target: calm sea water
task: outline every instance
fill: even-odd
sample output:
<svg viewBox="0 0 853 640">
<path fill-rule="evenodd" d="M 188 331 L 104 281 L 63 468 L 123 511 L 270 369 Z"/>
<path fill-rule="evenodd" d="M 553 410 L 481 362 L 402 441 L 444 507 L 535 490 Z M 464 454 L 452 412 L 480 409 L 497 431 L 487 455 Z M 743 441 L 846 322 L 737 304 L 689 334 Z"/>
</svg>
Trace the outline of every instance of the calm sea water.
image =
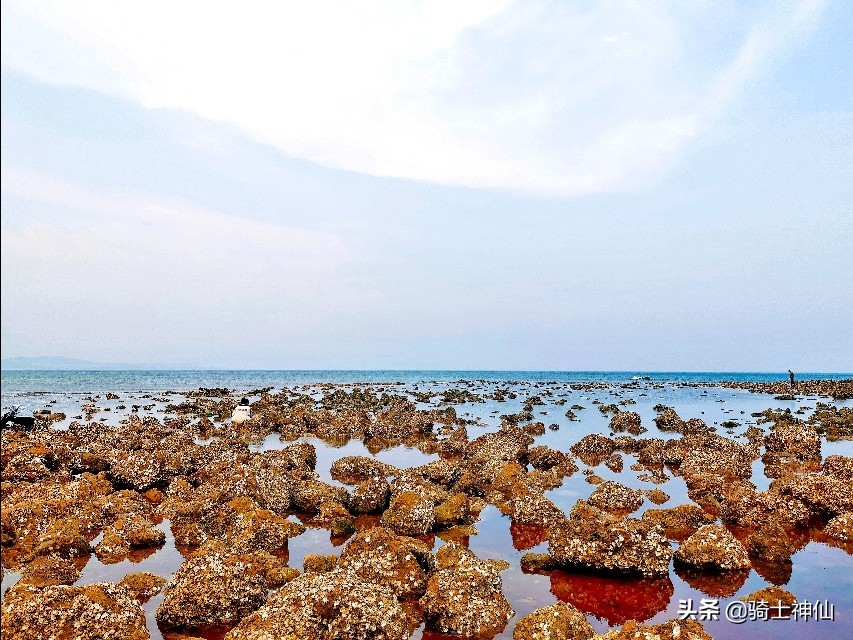
<svg viewBox="0 0 853 640">
<path fill-rule="evenodd" d="M 497 382 L 525 381 L 588 382 L 625 383 L 637 376 L 647 376 L 658 382 L 691 383 L 717 382 L 727 380 L 754 382 L 784 381 L 788 379 L 788 372 L 772 373 L 724 372 L 653 372 L 581 371 L 567 372 L 545 371 L 484 371 L 358 370 L 165 370 L 53 371 L 2 370 L 2 391 L 3 403 L 15 396 L 36 393 L 95 393 L 111 391 L 181 391 L 194 390 L 200 387 L 225 387 L 240 391 L 272 386 L 279 387 L 325 382 L 336 383 L 382 383 L 453 382 L 461 379 Z M 852 373 L 797 373 L 799 379 L 840 379 L 853 377 Z"/>
<path fill-rule="evenodd" d="M 223 387 L 245 394 L 264 388 L 305 387 L 304 391 L 319 397 L 322 383 L 359 384 L 376 383 L 386 390 L 401 393 L 414 389 L 439 392 L 461 380 L 469 391 L 485 396 L 498 386 L 519 393 L 517 398 L 500 403 L 491 400 L 455 406 L 458 414 L 476 421 L 469 429 L 470 438 L 500 427 L 500 414 L 519 411 L 526 397 L 542 393 L 543 404 L 535 406 L 536 419 L 557 427 L 536 438 L 536 442 L 565 451 L 587 433 L 609 434 L 609 417 L 594 409 L 594 404 L 628 400 L 649 430 L 643 437 L 674 437 L 656 431 L 654 405 L 661 403 L 674 407 L 683 418 L 700 417 L 730 437 L 740 439 L 744 429 L 755 421 L 750 414 L 770 407 L 800 410 L 805 418 L 823 398 L 799 396 L 794 400 L 775 400 L 772 395 L 695 384 L 733 380 L 753 382 L 787 381 L 787 373 L 433 371 L 2 371 L 2 405 L 21 404 L 32 410 L 44 408 L 68 413 L 68 418 L 55 426 L 66 427 L 89 396 L 97 396 L 100 420 L 112 423 L 126 416 L 130 404 L 148 405 L 140 412 L 165 417 L 167 404 L 184 392 L 204 387 Z M 520 558 L 526 552 L 546 552 L 548 544 L 525 535 L 493 506 L 488 506 L 475 525 L 478 533 L 463 540 L 479 557 L 508 560 L 511 568 L 503 574 L 504 592 L 517 614 L 500 638 L 511 638 L 515 621 L 532 610 L 565 599 L 581 609 L 598 631 L 620 626 L 630 618 L 656 623 L 677 617 L 680 600 L 690 598 L 696 603 L 709 596 L 708 587 L 682 578 L 673 568 L 664 580 L 648 581 L 566 572 L 533 576 L 520 571 Z M 853 558 L 841 550 L 813 540 L 795 554 L 793 572 L 784 580 L 770 580 L 753 570 L 746 579 L 724 585 L 726 595 L 720 598 L 721 607 L 769 584 L 783 584 L 802 600 L 829 600 L 835 607 L 835 621 L 748 622 L 742 625 L 721 620 L 702 623 L 715 638 L 768 640 L 791 633 L 810 638 L 853 637 Z M 167 534 L 167 545 L 112 565 L 102 564 L 94 555 L 89 557 L 78 584 L 119 579 L 132 571 L 150 571 L 169 578 L 185 560 L 174 546 L 167 521 L 160 526 Z M 334 459 L 347 455 L 368 455 L 402 468 L 420 465 L 438 457 L 402 446 L 372 454 L 358 440 L 336 447 L 315 438 L 304 438 L 317 448 L 317 471 L 325 481 L 336 484 L 328 473 Z M 657 486 L 671 496 L 665 508 L 689 502 L 684 481 L 676 475 L 657 485 L 645 481 L 631 468 L 633 458 L 625 456 L 625 469 L 617 474 L 601 464 L 594 471 L 603 478 L 646 490 Z M 342 542 L 323 529 L 309 528 L 306 533 L 289 541 L 289 565 L 301 569 L 305 554 L 340 554 Z M 595 488 L 578 472 L 546 495 L 565 512 Z M 823 442 L 823 455 L 853 455 L 853 441 Z M 144 604 L 152 639 L 163 638 L 153 616 L 163 594 Z M 288 446 L 275 433 L 250 447 L 257 451 Z M 758 459 L 752 480 L 759 490 L 766 490 L 771 482 Z M 567 419 L 561 400 L 585 406 L 575 421 Z M 797 378 L 848 378 L 853 374 L 797 373 Z M 571 389 L 569 383 L 600 382 L 609 386 Z M 20 577 L 8 571 L 3 579 L 3 590 Z M 646 375 L 650 378 L 624 389 L 621 385 Z M 726 431 L 722 423 L 734 420 L 738 426 Z M 633 517 L 656 505 L 647 501 Z M 119 398 L 105 399 L 106 392 L 114 392 Z M 834 404 L 853 406 L 851 400 Z M 439 396 L 429 404 L 440 406 Z M 436 537 L 435 549 L 444 543 Z M 203 634 L 211 640 L 219 636 Z"/>
</svg>

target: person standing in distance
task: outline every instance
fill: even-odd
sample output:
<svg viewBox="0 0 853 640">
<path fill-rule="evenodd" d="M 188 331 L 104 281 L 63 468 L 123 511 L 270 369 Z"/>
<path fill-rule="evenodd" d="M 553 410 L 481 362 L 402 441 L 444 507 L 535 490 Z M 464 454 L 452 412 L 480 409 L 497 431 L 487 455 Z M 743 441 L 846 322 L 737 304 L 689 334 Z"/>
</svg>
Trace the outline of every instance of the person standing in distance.
<svg viewBox="0 0 853 640">
<path fill-rule="evenodd" d="M 241 424 L 251 417 L 251 409 L 248 398 L 244 397 L 240 401 L 238 406 L 233 411 L 231 420 L 233 424 Z"/>
</svg>

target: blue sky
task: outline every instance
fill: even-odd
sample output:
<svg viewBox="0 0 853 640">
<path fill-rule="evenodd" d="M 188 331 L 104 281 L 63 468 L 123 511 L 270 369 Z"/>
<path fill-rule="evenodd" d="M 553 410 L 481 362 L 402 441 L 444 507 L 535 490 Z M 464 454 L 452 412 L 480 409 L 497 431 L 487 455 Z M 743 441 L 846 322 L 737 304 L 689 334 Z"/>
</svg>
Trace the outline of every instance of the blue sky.
<svg viewBox="0 0 853 640">
<path fill-rule="evenodd" d="M 220 367 L 709 370 L 851 370 L 853 353 L 853 91 L 849 45 L 853 10 L 845 2 L 729 3 L 492 2 L 450 3 L 311 3 L 311 8 L 269 10 L 264 3 L 233 5 L 3 2 L 2 94 L 2 355 L 59 355 L 97 360 Z"/>
</svg>

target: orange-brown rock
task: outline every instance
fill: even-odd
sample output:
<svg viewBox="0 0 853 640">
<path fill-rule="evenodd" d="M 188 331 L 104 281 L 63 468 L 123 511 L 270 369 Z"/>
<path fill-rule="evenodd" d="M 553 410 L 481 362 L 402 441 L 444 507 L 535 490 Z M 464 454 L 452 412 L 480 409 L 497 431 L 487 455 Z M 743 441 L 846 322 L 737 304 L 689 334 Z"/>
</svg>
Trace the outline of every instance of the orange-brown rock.
<svg viewBox="0 0 853 640">
<path fill-rule="evenodd" d="M 253 554 L 232 554 L 224 544 L 207 544 L 197 554 L 186 560 L 168 582 L 164 591 L 164 600 L 155 613 L 158 623 L 164 628 L 200 627 L 236 623 L 263 604 L 266 600 L 269 584 L 267 577 L 275 563 L 273 557 L 261 552 Z"/>
<path fill-rule="evenodd" d="M 332 571 L 336 568 L 338 560 L 338 555 L 328 555 L 306 554 L 303 560 L 303 568 L 304 572 L 319 573 L 327 573 Z"/>
<path fill-rule="evenodd" d="M 537 469 L 549 469 L 558 465 L 565 463 L 568 457 L 565 453 L 546 446 L 536 446 L 528 449 L 526 457 L 528 464 Z"/>
<path fill-rule="evenodd" d="M 464 524 L 471 523 L 473 519 L 469 505 L 469 500 L 466 494 L 460 492 L 454 494 L 445 501 L 434 508 L 435 518 L 436 524 L 443 526 L 449 526 L 457 524 Z"/>
<path fill-rule="evenodd" d="M 149 636 L 143 611 L 133 593 L 125 587 L 106 582 L 80 586 L 50 586 L 39 588 L 26 584 L 16 585 L 7 590 L 2 603 L 2 626 L 4 640 L 30 640 L 34 638 L 120 638 L 130 640 L 148 640 Z"/>
<path fill-rule="evenodd" d="M 316 525 L 329 529 L 332 535 L 347 535 L 354 532 L 353 517 L 345 507 L 338 502 L 329 500 L 321 504 L 319 511 L 311 521 Z"/>
<path fill-rule="evenodd" d="M 625 432 L 626 431 L 637 436 L 647 430 L 641 424 L 641 418 L 638 413 L 630 411 L 616 413 L 611 420 L 609 426 L 610 430 L 615 433 Z"/>
<path fill-rule="evenodd" d="M 645 638 L 659 640 L 713 640 L 712 636 L 707 633 L 699 622 L 692 620 L 674 620 L 659 624 L 649 626 L 630 620 L 619 631 L 611 631 L 602 635 L 596 636 L 596 640 L 636 640 L 640 638 Z"/>
<path fill-rule="evenodd" d="M 649 509 L 642 514 L 641 519 L 650 523 L 662 526 L 666 536 L 670 539 L 680 541 L 687 538 L 698 530 L 701 526 L 714 522 L 715 518 L 696 505 L 685 504 L 669 509 Z"/>
<path fill-rule="evenodd" d="M 776 491 L 786 499 L 792 498 L 806 504 L 813 515 L 832 517 L 847 512 L 853 512 L 853 493 L 850 489 L 850 483 L 833 477 L 819 474 L 807 474 L 790 476 L 774 481 L 771 485 L 771 489 Z"/>
<path fill-rule="evenodd" d="M 330 471 L 332 478 L 345 484 L 356 484 L 365 480 L 376 478 L 386 478 L 394 472 L 395 468 L 374 458 L 365 456 L 346 456 L 334 461 L 331 466 Z"/>
<path fill-rule="evenodd" d="M 571 452 L 577 456 L 580 460 L 589 466 L 596 466 L 613 453 L 616 447 L 614 441 L 609 438 L 596 434 L 590 434 L 581 439 L 579 442 L 570 447 Z"/>
<path fill-rule="evenodd" d="M 71 585 L 81 576 L 81 571 L 74 563 L 67 559 L 50 556 L 38 556 L 23 569 L 20 582 L 30 584 L 37 587 L 43 587 L 57 585 Z"/>
<path fill-rule="evenodd" d="M 391 591 L 377 584 L 359 581 L 355 575 L 338 570 L 327 573 L 306 573 L 293 580 L 271 596 L 265 605 L 253 613 L 243 618 L 237 626 L 226 634 L 225 640 L 298 640 L 312 638 L 334 638 L 340 640 L 358 640 L 369 638 L 376 640 L 405 640 L 411 634 L 405 611 Z"/>
<path fill-rule="evenodd" d="M 674 555 L 676 563 L 703 570 L 714 571 L 749 569 L 751 565 L 746 549 L 724 526 L 709 524 L 701 527 L 685 541 L 681 545 Z"/>
<path fill-rule="evenodd" d="M 553 605 L 535 610 L 517 622 L 513 634 L 513 640 L 530 640 L 535 638 L 545 640 L 588 640 L 596 633 L 583 614 L 570 604 L 563 602 L 559 602 Z"/>
<path fill-rule="evenodd" d="M 384 513 L 381 520 L 382 525 L 401 535 L 423 535 L 431 531 L 435 523 L 435 516 L 433 503 L 425 499 L 417 493 L 410 491 L 405 491 L 393 497 L 388 508 Z"/>
<path fill-rule="evenodd" d="M 375 477 L 360 482 L 352 491 L 350 502 L 350 509 L 353 514 L 363 514 L 374 513 L 382 511 L 388 506 L 390 495 L 390 486 L 386 479 L 379 477 Z"/>
<path fill-rule="evenodd" d="M 492 562 L 480 560 L 469 551 L 452 543 L 448 543 L 436 553 L 437 569 L 429 579 L 425 595 L 419 600 L 425 619 L 432 628 L 443 633 L 476 637 L 494 635 L 502 630 L 514 613 L 501 591 L 502 583 L 499 573 L 502 567 Z"/>
<path fill-rule="evenodd" d="M 839 480 L 853 483 L 853 457 L 839 455 L 835 454 L 826 457 L 823 461 L 822 465 L 824 475 L 832 477 Z"/>
<path fill-rule="evenodd" d="M 602 510 L 615 514 L 626 515 L 638 509 L 643 504 L 644 496 L 641 491 L 629 488 L 619 483 L 611 481 L 606 481 L 598 486 L 591 494 L 588 500 L 590 504 Z"/>
<path fill-rule="evenodd" d="M 661 575 L 667 573 L 672 552 L 661 528 L 645 521 L 629 518 L 617 521 L 599 517 L 579 517 L 573 512 L 572 518 L 565 521 L 563 525 L 553 527 L 550 532 L 548 546 L 550 554 L 560 565 L 649 575 Z"/>
<path fill-rule="evenodd" d="M 145 602 L 162 590 L 166 583 L 166 579 L 162 577 L 149 572 L 130 573 L 123 577 L 118 585 L 128 588 L 140 602 Z"/>
<path fill-rule="evenodd" d="M 403 536 L 399 536 L 386 528 L 376 527 L 358 533 L 348 542 L 337 564 L 338 568 L 357 575 L 361 580 L 381 585 L 389 589 L 400 599 L 407 600 L 420 597 L 426 589 L 427 575 L 425 568 L 431 564 L 430 550 L 429 546 L 417 540 Z"/>
</svg>

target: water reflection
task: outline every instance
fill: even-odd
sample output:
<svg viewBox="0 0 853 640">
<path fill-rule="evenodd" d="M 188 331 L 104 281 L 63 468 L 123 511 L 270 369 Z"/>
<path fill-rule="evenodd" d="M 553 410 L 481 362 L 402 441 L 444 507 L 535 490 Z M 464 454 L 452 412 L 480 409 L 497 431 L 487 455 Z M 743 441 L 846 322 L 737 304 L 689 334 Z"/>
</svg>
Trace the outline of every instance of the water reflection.
<svg viewBox="0 0 853 640">
<path fill-rule="evenodd" d="M 555 571 L 550 575 L 551 583 L 551 591 L 559 600 L 570 603 L 583 612 L 605 621 L 612 626 L 624 624 L 628 620 L 646 621 L 666 608 L 674 593 L 674 586 L 669 577 L 655 578 L 634 578 L 618 576 L 605 576 L 563 571 Z"/>
<path fill-rule="evenodd" d="M 510 525 L 510 535 L 511 533 L 514 548 L 519 551 L 523 551 L 531 549 L 546 541 L 548 537 L 548 532 L 546 528 L 540 525 L 524 524 L 519 523 L 513 520 Z"/>
<path fill-rule="evenodd" d="M 676 564 L 675 573 L 693 588 L 709 596 L 716 598 L 728 597 L 733 595 L 743 586 L 750 574 L 750 569 L 738 570 L 731 570 L 719 572 L 713 572 L 698 570 L 694 568 Z"/>
<path fill-rule="evenodd" d="M 712 574 L 675 570 L 670 579 L 615 578 L 558 571 L 549 576 L 526 575 L 517 569 L 521 554 L 544 543 L 547 535 L 541 527 L 514 524 L 489 505 L 473 527 L 454 527 L 423 538 L 430 546 L 451 540 L 467 547 L 470 543 L 479 557 L 505 557 L 514 567 L 503 574 L 504 590 L 518 615 L 498 637 L 510 638 L 515 621 L 533 609 L 551 604 L 552 594 L 613 627 L 631 618 L 657 623 L 673 617 L 678 597 L 699 597 L 692 589 L 713 597 L 736 597 L 770 584 L 788 584 L 799 597 L 832 599 L 840 611 L 850 611 L 851 559 L 853 544 L 830 539 L 820 530 L 787 532 L 793 549 L 800 550 L 794 564 L 753 559 L 756 575 L 743 572 Z M 552 388 L 554 396 L 543 393 L 544 404 L 534 407 L 550 416 L 541 420 L 560 426 L 536 437 L 535 445 L 546 445 L 565 452 L 588 433 L 608 434 L 609 418 L 594 407 L 615 402 L 617 398 L 634 398 L 633 407 L 651 431 L 643 437 L 676 437 L 659 433 L 652 427 L 657 402 L 673 406 L 682 417 L 702 416 L 710 425 L 740 414 L 744 429 L 749 424 L 748 415 L 774 404 L 768 397 L 735 390 L 712 390 L 645 384 L 638 388 L 567 389 L 565 385 L 489 382 L 470 387 L 483 397 L 501 385 L 516 394 L 499 401 L 456 406 L 457 414 L 474 416 L 479 423 L 467 425 L 471 439 L 499 425 L 499 415 L 519 412 L 527 396 Z M 163 548 L 139 550 L 117 564 L 106 565 L 94 555 L 73 560 L 84 570 L 78 584 L 103 580 L 117 581 L 128 573 L 146 570 L 168 578 L 196 549 L 176 548 L 170 534 Z M 366 443 L 351 440 L 327 441 L 305 435 L 299 438 L 316 446 L 318 472 L 324 481 L 340 486 L 328 473 L 333 461 L 345 455 L 369 456 L 401 468 L 416 467 L 440 457 L 406 445 L 385 449 L 387 443 L 369 439 Z M 668 477 L 663 466 L 633 464 L 637 455 L 624 455 L 624 470 L 606 466 L 606 457 L 584 456 L 583 462 L 596 465 L 594 472 L 604 480 L 615 480 L 633 488 L 646 489 L 658 484 L 671 496 L 671 507 L 688 502 L 686 487 L 681 476 Z M 310 528 L 305 534 L 291 540 L 282 554 L 291 566 L 302 569 L 305 554 L 338 554 L 347 537 L 332 537 L 327 529 Z M 546 495 L 566 512 L 593 490 L 580 472 Z M 778 633 L 776 629 L 738 627 L 708 624 L 708 631 L 716 638 L 772 638 Z M 767 490 L 779 461 L 757 459 L 753 464 L 753 481 L 759 490 Z M 849 618 L 830 625 L 810 627 L 806 622 L 797 622 L 804 638 L 850 631 Z M 274 432 L 249 446 L 255 452 L 283 448 L 291 443 Z M 853 455 L 853 442 L 822 442 L 823 454 Z M 153 616 L 163 594 L 144 604 L 153 639 L 161 636 Z M 81 399 L 62 396 L 57 404 L 71 417 L 78 413 Z M 119 417 L 118 402 L 131 406 L 138 394 L 99 405 L 112 411 L 101 415 Z M 377 515 L 355 517 L 355 529 L 362 530 L 380 523 Z M 423 391 L 453 387 L 447 383 L 410 384 L 408 388 Z M 447 635 L 418 630 L 414 635 L 429 640 L 451 640 Z M 141 413 L 159 415 L 164 404 L 144 396 L 150 408 Z M 563 417 L 569 405 L 582 404 L 587 410 L 576 409 L 578 421 Z M 199 630 L 205 638 L 221 638 L 227 628 Z M 222 384 L 235 385 L 239 372 L 222 374 Z M 3 588 L 18 580 L 19 574 L 8 572 L 3 576 Z M 816 403 L 815 399 L 801 398 L 790 407 Z M 188 378 L 187 388 L 197 387 L 196 378 Z M 440 407 L 435 397 L 424 408 Z M 826 544 L 806 546 L 810 539 Z M 318 387 L 302 391 L 319 394 Z M 674 576 L 681 576 L 692 590 Z M 654 504 L 647 503 L 637 515 Z M 207 379 L 205 386 L 218 386 Z M 557 398 L 570 399 L 559 405 Z"/>
</svg>

